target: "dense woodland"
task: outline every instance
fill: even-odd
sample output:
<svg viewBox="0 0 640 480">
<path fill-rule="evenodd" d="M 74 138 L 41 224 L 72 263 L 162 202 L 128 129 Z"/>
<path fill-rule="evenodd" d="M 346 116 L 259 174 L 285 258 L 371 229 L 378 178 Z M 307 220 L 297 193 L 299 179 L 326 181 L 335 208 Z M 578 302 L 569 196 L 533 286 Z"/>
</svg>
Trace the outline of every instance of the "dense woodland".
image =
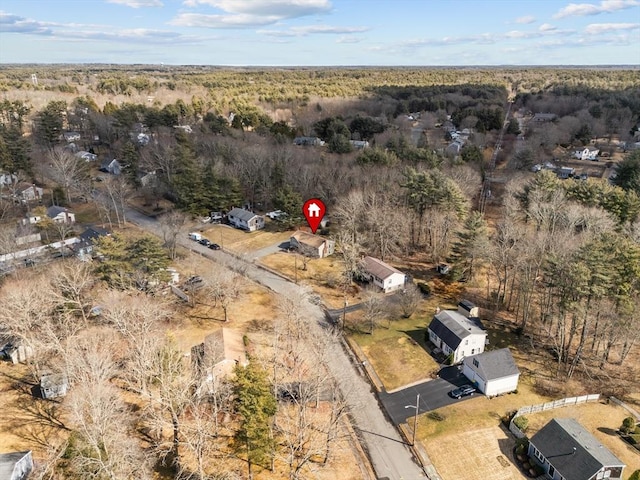
<svg viewBox="0 0 640 480">
<path fill-rule="evenodd" d="M 258 69 L 79 67 L 34 67 L 0 69 L 0 173 L 51 188 L 51 201 L 61 206 L 80 201 L 95 202 L 105 224 L 115 227 L 126 221 L 124 206 L 136 193 L 150 203 L 170 200 L 178 211 L 199 217 L 247 204 L 260 213 L 277 208 L 290 214 L 281 222 L 282 229 L 298 226 L 302 199 L 319 196 L 327 203 L 331 224 L 323 233 L 336 239 L 343 266 L 345 287 L 358 277 L 359 259 L 365 253 L 402 265 L 404 259 L 421 258 L 434 265 L 446 261 L 454 267 L 444 281 L 463 284 L 479 293 L 482 306 L 511 320 L 516 330 L 556 358 L 558 380 L 577 375 L 600 378 L 606 390 L 608 365 L 637 363 L 640 316 L 640 151 L 627 147 L 640 140 L 640 73 L 633 69 Z M 4 277 L 2 328 L 36 343 L 35 333 L 46 335 L 48 349 L 64 355 L 89 388 L 105 388 L 86 397 L 111 399 L 108 383 L 114 377 L 142 395 L 150 388 L 160 396 L 152 415 L 164 415 L 174 430 L 174 443 L 154 445 L 179 460 L 183 443 L 188 446 L 191 461 L 205 455 L 201 431 L 179 432 L 183 416 L 197 416 L 199 409 L 171 363 L 176 354 L 169 343 L 140 341 L 170 317 L 165 311 L 151 318 L 143 310 L 162 308 L 142 294 L 131 300 L 121 293 L 147 284 L 175 254 L 175 235 L 163 245 L 149 239 L 130 244 L 116 236 L 101 246 L 109 260 L 92 270 L 87 267 L 64 267 L 51 278 L 53 295 Z M 77 366 L 67 339 L 84 336 L 98 326 L 86 313 L 88 287 L 99 280 L 110 287 L 117 309 L 106 314 L 105 342 L 128 342 L 130 355 L 111 353 L 109 364 Z M 530 172 L 533 163 L 569 160 L 571 151 L 594 145 L 608 156 L 607 177 L 562 180 L 550 171 Z M 16 221 L 36 206 L 17 204 L 10 197 L 13 181 L 2 186 L 0 254 L 16 249 L 11 240 Z M 70 131 L 81 133 L 77 148 L 97 154 L 99 161 L 117 158 L 124 173 L 97 183 L 95 166 L 76 156 L 61 135 Z M 264 466 L 274 454 L 266 422 L 238 430 L 250 457 L 249 435 L 255 435 L 255 462 Z M 95 452 L 85 457 L 86 448 L 106 448 L 89 428 L 77 438 L 82 442 L 68 461 L 71 472 L 95 460 Z M 451 122 L 453 128 L 473 131 L 460 155 L 448 155 L 445 148 L 451 139 L 441 125 Z M 235 279 L 211 280 L 211 296 L 221 303 L 233 301 Z M 262 412 L 242 412 L 256 404 L 235 405 L 240 418 L 270 419 L 275 412 L 266 394 L 259 403 Z M 325 146 L 293 146 L 296 136 L 318 136 Z M 482 210 L 480 192 L 491 175 L 495 192 Z M 265 372 L 249 372 L 259 380 L 240 378 L 233 387 L 241 400 L 244 382 L 259 382 Z M 526 122 L 535 113 L 554 113 L 554 120 L 535 125 Z M 500 152 L 494 152 L 510 101 L 511 106 Z M 340 405 L 323 431 L 332 440 Z M 293 306 L 282 310 L 301 334 Z M 129 301 L 141 323 L 124 318 Z M 26 292 L 47 303 L 45 309 L 24 296 Z M 367 140 L 370 147 L 356 150 L 352 140 Z M 155 181 L 142 185 L 141 176 L 154 171 Z M 92 465 L 105 477 L 112 466 Z M 117 366 L 131 363 L 131 379 Z M 274 339 L 294 343 L 290 333 Z M 115 447 L 125 449 L 127 444 L 110 439 Z M 108 194 L 92 196 L 95 187 Z M 51 236 L 64 234 L 49 228 Z M 38 84 L 29 79 L 37 72 Z"/>
</svg>

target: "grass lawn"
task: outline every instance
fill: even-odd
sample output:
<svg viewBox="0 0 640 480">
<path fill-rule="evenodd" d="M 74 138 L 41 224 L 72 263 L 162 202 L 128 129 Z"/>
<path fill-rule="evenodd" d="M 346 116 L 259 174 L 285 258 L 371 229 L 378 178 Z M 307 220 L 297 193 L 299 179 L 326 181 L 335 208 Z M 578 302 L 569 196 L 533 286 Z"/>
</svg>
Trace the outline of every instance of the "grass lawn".
<svg viewBox="0 0 640 480">
<path fill-rule="evenodd" d="M 297 261 L 297 275 L 298 283 L 307 284 L 313 291 L 321 296 L 324 303 L 330 308 L 342 308 L 344 304 L 344 294 L 339 285 L 342 265 L 339 258 L 335 256 L 319 259 L 308 259 L 305 271 L 301 254 L 296 256 L 292 253 L 279 252 L 262 258 L 259 262 L 293 280 L 296 276 L 295 266 Z M 358 303 L 362 300 L 359 287 L 354 286 L 347 296 L 347 300 L 350 305 Z"/>
<path fill-rule="evenodd" d="M 220 244 L 224 249 L 240 255 L 253 252 L 260 249 L 289 240 L 291 232 L 275 232 L 263 230 L 248 232 L 225 225 L 200 224 L 195 226 L 193 231 L 197 231 L 202 232 L 204 237 L 208 238 L 212 242 Z"/>
<path fill-rule="evenodd" d="M 437 442 L 432 442 L 427 450 L 430 458 L 442 480 L 520 480 L 526 478 L 512 461 L 511 452 L 516 442 L 498 426 L 483 428 L 474 428 L 467 431 L 462 435 L 456 434 L 440 437 Z M 451 452 L 458 452 L 457 456 Z"/>
<path fill-rule="evenodd" d="M 372 334 L 353 333 L 352 337 L 365 354 L 387 390 L 390 391 L 415 382 L 433 377 L 433 373 L 438 370 L 439 366 L 426 350 L 425 333 L 428 325 L 437 306 L 446 307 L 440 298 L 431 296 L 422 300 L 418 310 L 412 317 L 406 319 L 394 316 L 386 329 L 387 322 L 382 322 L 382 326 L 375 329 Z M 362 312 L 353 312 L 354 319 Z"/>
</svg>

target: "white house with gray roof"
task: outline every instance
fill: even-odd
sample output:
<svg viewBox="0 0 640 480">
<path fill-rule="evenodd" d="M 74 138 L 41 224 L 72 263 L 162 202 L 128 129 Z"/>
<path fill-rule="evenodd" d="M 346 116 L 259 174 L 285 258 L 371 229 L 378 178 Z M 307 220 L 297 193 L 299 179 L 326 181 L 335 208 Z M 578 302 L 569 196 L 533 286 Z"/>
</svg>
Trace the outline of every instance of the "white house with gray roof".
<svg viewBox="0 0 640 480">
<path fill-rule="evenodd" d="M 264 217 L 240 208 L 234 208 L 226 215 L 230 224 L 239 229 L 250 231 L 250 232 L 264 228 L 265 222 Z"/>
<path fill-rule="evenodd" d="M 442 310 L 434 316 L 428 328 L 428 336 L 430 341 L 446 355 L 452 354 L 452 364 L 456 364 L 462 361 L 465 357 L 478 354 L 484 352 L 485 345 L 487 340 L 487 333 L 481 326 L 479 320 L 467 317 L 455 311 L 449 310 Z"/>
<path fill-rule="evenodd" d="M 463 373 L 476 387 L 480 391 L 489 397 L 511 392 L 517 389 L 520 372 L 508 348 L 504 348 L 496 350 L 484 352 L 476 355 L 466 356 L 463 360 Z"/>
<path fill-rule="evenodd" d="M 574 418 L 554 418 L 535 434 L 530 440 L 528 452 L 529 457 L 543 469 L 547 478 L 554 480 L 597 480 L 602 479 L 619 480 L 623 478 L 622 474 L 625 464 L 619 459 L 579 423 Z"/>
<path fill-rule="evenodd" d="M 406 274 L 387 264 L 380 260 L 373 257 L 368 256 L 363 259 L 363 275 L 367 280 L 383 290 L 386 293 L 394 291 L 403 288 L 406 282 Z"/>
</svg>

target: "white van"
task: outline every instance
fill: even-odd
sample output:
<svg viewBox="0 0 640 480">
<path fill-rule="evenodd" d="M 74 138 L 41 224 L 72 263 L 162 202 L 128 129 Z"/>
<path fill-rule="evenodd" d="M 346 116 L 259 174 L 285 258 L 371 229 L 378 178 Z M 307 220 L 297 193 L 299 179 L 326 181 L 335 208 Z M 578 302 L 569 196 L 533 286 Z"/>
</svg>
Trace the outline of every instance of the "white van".
<svg viewBox="0 0 640 480">
<path fill-rule="evenodd" d="M 196 241 L 200 241 L 202 239 L 202 235 L 201 234 L 196 232 L 189 233 L 189 239 Z"/>
</svg>

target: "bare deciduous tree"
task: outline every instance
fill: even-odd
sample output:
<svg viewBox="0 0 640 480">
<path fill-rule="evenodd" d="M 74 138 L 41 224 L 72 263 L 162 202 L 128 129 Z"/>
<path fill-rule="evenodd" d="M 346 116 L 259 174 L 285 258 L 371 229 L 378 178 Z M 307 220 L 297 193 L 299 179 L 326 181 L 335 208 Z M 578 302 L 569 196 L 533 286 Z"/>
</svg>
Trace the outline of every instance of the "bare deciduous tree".
<svg viewBox="0 0 640 480">
<path fill-rule="evenodd" d="M 176 259 L 177 241 L 178 237 L 184 232 L 185 227 L 188 217 L 185 213 L 177 210 L 172 210 L 158 218 L 158 224 L 162 233 L 164 245 L 168 250 L 171 259 Z"/>
<path fill-rule="evenodd" d="M 70 462 L 75 473 L 79 478 L 129 478 L 144 479 L 151 478 L 148 460 L 143 453 L 137 440 L 131 435 L 132 421 L 116 388 L 107 382 L 87 383 L 75 384 L 68 400 L 68 404 L 72 423 L 77 434 L 76 443 L 72 450 Z"/>
<path fill-rule="evenodd" d="M 48 159 L 50 163 L 51 173 L 52 177 L 63 187 L 67 196 L 67 201 L 71 204 L 71 190 L 81 190 L 81 185 L 89 181 L 89 168 L 87 162 L 83 159 L 76 156 L 69 152 L 59 149 L 54 149 L 49 152 Z"/>
</svg>

